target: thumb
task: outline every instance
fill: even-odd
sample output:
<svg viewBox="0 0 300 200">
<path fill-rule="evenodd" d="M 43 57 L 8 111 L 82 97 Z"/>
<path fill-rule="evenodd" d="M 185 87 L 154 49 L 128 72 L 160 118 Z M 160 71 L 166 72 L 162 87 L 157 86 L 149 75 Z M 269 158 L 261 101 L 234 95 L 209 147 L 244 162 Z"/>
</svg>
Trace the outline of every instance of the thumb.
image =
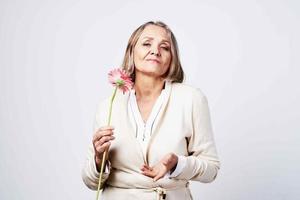
<svg viewBox="0 0 300 200">
<path fill-rule="evenodd" d="M 170 158 L 168 157 L 166 157 L 162 159 L 162 164 L 166 166 L 167 165 L 170 163 Z"/>
<path fill-rule="evenodd" d="M 155 181 L 156 181 L 163 177 L 165 173 L 163 172 L 161 172 L 157 174 L 153 179 Z"/>
</svg>

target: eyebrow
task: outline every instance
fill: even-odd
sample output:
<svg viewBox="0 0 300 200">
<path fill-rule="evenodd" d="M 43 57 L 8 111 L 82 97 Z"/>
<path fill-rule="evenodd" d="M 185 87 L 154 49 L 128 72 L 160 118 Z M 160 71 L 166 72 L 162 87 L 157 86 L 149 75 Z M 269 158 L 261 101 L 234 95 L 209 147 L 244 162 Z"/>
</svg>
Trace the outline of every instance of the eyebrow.
<svg viewBox="0 0 300 200">
<path fill-rule="evenodd" d="M 146 36 L 142 39 L 145 40 L 143 39 L 148 39 L 153 40 L 155 38 L 147 36 Z M 161 42 L 161 43 L 165 42 L 169 44 L 171 43 L 167 40 L 163 39 Z"/>
</svg>

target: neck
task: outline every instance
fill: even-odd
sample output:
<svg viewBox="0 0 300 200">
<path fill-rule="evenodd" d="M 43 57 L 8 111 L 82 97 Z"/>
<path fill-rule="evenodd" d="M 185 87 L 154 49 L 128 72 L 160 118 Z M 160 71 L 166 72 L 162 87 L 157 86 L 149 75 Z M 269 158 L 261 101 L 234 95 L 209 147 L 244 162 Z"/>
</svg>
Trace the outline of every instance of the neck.
<svg viewBox="0 0 300 200">
<path fill-rule="evenodd" d="M 150 100 L 156 99 L 160 94 L 164 86 L 164 79 L 160 78 L 156 78 L 147 76 L 136 76 L 135 81 L 134 88 L 136 92 L 136 96 L 137 100 L 147 101 Z"/>
</svg>

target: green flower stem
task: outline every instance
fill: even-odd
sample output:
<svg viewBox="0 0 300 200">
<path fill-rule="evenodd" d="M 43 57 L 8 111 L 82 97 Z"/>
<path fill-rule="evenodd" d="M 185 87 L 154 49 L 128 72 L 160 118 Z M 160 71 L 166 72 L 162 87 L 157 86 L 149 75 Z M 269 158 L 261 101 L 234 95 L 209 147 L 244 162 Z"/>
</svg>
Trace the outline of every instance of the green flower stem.
<svg viewBox="0 0 300 200">
<path fill-rule="evenodd" d="M 97 192 L 96 196 L 96 200 L 98 200 L 99 194 L 101 183 L 103 172 L 104 165 L 105 161 L 105 156 L 106 158 L 107 151 L 106 151 L 103 153 L 101 166 L 100 171 L 100 175 L 99 179 Z M 116 86 L 110 101 L 109 113 L 108 120 L 108 126 L 110 125 L 111 119 L 112 106 L 114 99 L 115 98 L 118 87 Z"/>
</svg>

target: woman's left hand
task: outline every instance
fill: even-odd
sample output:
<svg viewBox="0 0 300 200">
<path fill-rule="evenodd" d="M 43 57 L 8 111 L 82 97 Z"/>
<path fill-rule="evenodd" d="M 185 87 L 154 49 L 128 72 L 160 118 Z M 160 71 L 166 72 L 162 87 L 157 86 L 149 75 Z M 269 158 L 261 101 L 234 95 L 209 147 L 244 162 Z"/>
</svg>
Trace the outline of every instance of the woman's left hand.
<svg viewBox="0 0 300 200">
<path fill-rule="evenodd" d="M 172 153 L 169 153 L 163 157 L 161 161 L 152 167 L 149 166 L 144 164 L 141 168 L 142 172 L 141 172 L 142 174 L 147 176 L 153 178 L 154 181 L 156 181 L 163 177 L 168 171 L 175 169 L 178 161 L 178 158 L 176 154 Z"/>
</svg>

